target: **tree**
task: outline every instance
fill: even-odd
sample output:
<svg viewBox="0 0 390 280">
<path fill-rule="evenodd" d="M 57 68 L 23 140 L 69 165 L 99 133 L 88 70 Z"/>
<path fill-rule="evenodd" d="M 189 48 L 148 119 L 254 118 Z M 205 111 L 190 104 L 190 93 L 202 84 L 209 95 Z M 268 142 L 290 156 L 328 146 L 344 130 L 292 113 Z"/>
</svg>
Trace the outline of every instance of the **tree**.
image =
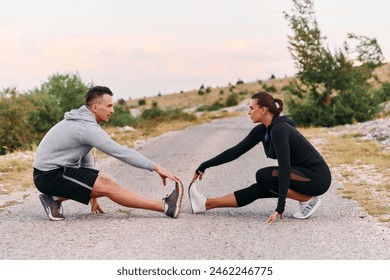
<svg viewBox="0 0 390 280">
<path fill-rule="evenodd" d="M 34 105 L 37 109 L 30 116 L 29 120 L 31 125 L 36 128 L 37 137 L 39 137 L 59 121 L 63 118 L 65 112 L 78 108 L 85 103 L 85 94 L 92 85 L 93 84 L 85 84 L 77 74 L 61 74 L 57 73 L 49 76 L 48 81 L 44 82 L 41 86 L 29 92 L 29 97 Z"/>
<path fill-rule="evenodd" d="M 34 107 L 32 105 L 24 96 L 19 94 L 15 88 L 8 88 L 0 92 L 0 154 L 4 154 L 8 152 L 12 152 L 19 149 L 26 149 L 30 148 L 33 131 L 27 124 L 28 123 L 27 119 L 30 112 L 34 111 Z"/>
<path fill-rule="evenodd" d="M 61 114 L 79 107 L 85 103 L 85 94 L 89 88 L 93 86 L 92 84 L 85 84 L 81 79 L 78 74 L 62 74 L 56 73 L 48 78 L 47 82 L 43 83 L 38 91 L 39 92 L 56 101 L 57 105 L 61 110 Z M 61 115 L 61 119 L 63 116 Z"/>
<path fill-rule="evenodd" d="M 363 120 L 372 118 L 378 111 L 378 104 L 374 102 L 375 98 L 368 80 L 372 76 L 374 69 L 381 65 L 384 58 L 376 39 L 352 34 L 348 34 L 347 39 L 356 43 L 353 49 L 346 40 L 342 48 L 336 49 L 333 54 L 325 44 L 326 37 L 322 36 L 321 32 L 318 26 L 312 0 L 293 0 L 292 14 L 285 13 L 285 17 L 294 33 L 288 37 L 288 47 L 298 71 L 297 76 L 298 81 L 293 81 L 287 89 L 286 103 L 293 118 L 302 125 L 318 125 L 331 126 L 342 123 L 349 123 L 356 119 Z M 365 117 L 356 118 L 357 109 L 361 111 L 362 106 L 368 110 Z"/>
<path fill-rule="evenodd" d="M 63 118 L 65 112 L 80 107 L 84 102 L 84 95 L 91 86 L 83 83 L 77 74 L 54 74 L 48 78 L 48 81 L 44 83 L 38 88 L 32 90 L 24 94 L 19 93 L 16 88 L 6 88 L 0 92 L 0 154 L 14 151 L 18 149 L 27 149 L 41 140 L 42 137 L 52 126 Z"/>
</svg>

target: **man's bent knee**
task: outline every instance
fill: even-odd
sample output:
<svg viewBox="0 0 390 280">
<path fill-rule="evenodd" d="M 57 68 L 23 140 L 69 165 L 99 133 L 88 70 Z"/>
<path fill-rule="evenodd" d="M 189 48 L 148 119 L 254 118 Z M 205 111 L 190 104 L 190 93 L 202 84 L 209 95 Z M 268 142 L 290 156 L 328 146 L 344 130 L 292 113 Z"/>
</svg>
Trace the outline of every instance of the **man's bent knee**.
<svg viewBox="0 0 390 280">
<path fill-rule="evenodd" d="M 104 177 L 113 181 L 114 182 L 116 182 L 115 178 L 110 175 L 109 175 L 106 173 L 102 171 L 99 171 L 98 175 Z"/>
<path fill-rule="evenodd" d="M 115 182 L 116 181 L 110 179 L 109 177 L 101 176 L 99 171 L 99 175 L 96 180 L 94 184 L 92 189 L 91 196 L 92 198 L 96 197 L 107 196 L 110 192 L 115 191 L 116 188 L 120 186 Z"/>
</svg>

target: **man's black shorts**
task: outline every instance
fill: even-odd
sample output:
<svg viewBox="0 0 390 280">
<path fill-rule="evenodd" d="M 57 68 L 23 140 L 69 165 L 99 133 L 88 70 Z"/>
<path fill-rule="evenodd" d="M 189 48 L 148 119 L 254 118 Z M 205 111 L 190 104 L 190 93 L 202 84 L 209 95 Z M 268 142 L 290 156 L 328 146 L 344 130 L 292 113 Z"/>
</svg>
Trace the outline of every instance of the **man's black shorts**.
<svg viewBox="0 0 390 280">
<path fill-rule="evenodd" d="M 88 205 L 90 199 L 93 186 L 98 176 L 99 171 L 94 169 L 84 168 L 74 168 L 65 167 L 48 171 L 41 171 L 34 168 L 34 181 L 35 185 L 39 191 L 47 195 L 54 196 L 63 197 L 77 201 L 82 203 Z"/>
</svg>

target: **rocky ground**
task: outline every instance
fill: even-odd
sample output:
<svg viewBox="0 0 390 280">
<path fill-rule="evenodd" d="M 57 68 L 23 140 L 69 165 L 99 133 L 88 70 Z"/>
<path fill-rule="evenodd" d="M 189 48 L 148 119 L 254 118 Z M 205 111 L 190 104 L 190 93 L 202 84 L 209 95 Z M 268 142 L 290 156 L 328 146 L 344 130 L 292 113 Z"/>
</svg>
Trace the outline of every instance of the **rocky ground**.
<svg viewBox="0 0 390 280">
<path fill-rule="evenodd" d="M 378 119 L 361 123 L 358 123 L 349 125 L 345 125 L 332 128 L 325 129 L 330 132 L 328 133 L 333 133 L 338 135 L 351 134 L 356 134 L 361 136 L 365 140 L 375 140 L 383 147 L 385 151 L 390 151 L 390 117 L 386 117 L 384 118 Z"/>
</svg>

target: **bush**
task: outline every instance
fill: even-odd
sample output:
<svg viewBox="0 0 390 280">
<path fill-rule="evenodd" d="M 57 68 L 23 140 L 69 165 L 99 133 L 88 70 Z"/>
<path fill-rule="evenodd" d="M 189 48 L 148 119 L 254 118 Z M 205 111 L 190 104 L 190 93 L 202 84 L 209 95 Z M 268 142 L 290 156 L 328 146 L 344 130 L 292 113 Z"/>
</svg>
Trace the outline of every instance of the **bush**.
<svg viewBox="0 0 390 280">
<path fill-rule="evenodd" d="M 238 79 L 238 82 L 237 80 L 236 85 L 244 84 L 244 81 L 240 79 Z"/>
<path fill-rule="evenodd" d="M 58 73 L 49 77 L 47 82 L 43 83 L 40 87 L 32 90 L 26 94 L 36 108 L 36 111 L 29 115 L 29 124 L 35 127 L 37 134 L 42 136 L 47 131 L 56 123 L 63 119 L 64 113 L 73 109 L 76 109 L 85 104 L 85 94 L 92 85 L 93 84 L 84 84 L 81 79 L 77 74 L 58 74 Z"/>
<path fill-rule="evenodd" d="M 215 111 L 220 109 L 224 107 L 225 106 L 218 101 L 215 102 L 211 105 L 203 105 L 197 108 L 198 113 L 199 112 L 210 111 Z"/>
<path fill-rule="evenodd" d="M 23 94 L 17 92 L 15 88 L 3 90 L 0 94 L 0 153 L 11 152 L 20 149 L 28 149 L 33 145 L 38 143 L 46 132 L 55 124 L 63 118 L 65 112 L 79 107 L 84 104 L 84 96 L 88 89 L 93 85 L 84 84 L 77 74 L 59 74 L 58 73 L 49 77 L 47 82 L 43 83 L 40 87 L 34 89 Z"/>
<path fill-rule="evenodd" d="M 34 111 L 34 107 L 29 100 L 17 93 L 15 88 L 11 89 L 6 89 L 2 92 L 0 92 L 0 154 L 4 154 L 8 152 L 12 152 L 19 149 L 27 149 L 31 148 L 34 131 L 34 127 L 28 126 L 28 117 L 29 113 Z"/>
<path fill-rule="evenodd" d="M 330 108 L 325 106 L 324 104 L 321 106 L 314 105 L 316 99 L 315 94 L 311 93 L 306 93 L 304 100 L 296 98 L 291 94 L 286 96 L 286 103 L 289 103 L 288 110 L 288 115 L 298 124 L 303 126 L 307 126 L 316 125 L 328 127 L 333 126 L 334 122 L 333 115 Z"/>
<path fill-rule="evenodd" d="M 373 96 L 373 93 L 361 87 L 357 87 L 343 92 L 336 96 L 331 98 L 330 104 L 326 104 L 322 99 L 322 95 L 314 91 L 310 91 L 306 92 L 303 98 L 297 98 L 290 94 L 286 95 L 286 102 L 288 105 L 288 113 L 292 119 L 302 126 L 312 126 L 310 125 L 329 127 L 337 125 L 349 124 L 355 121 L 362 122 L 372 119 L 379 111 L 380 108 L 378 99 Z"/>
<path fill-rule="evenodd" d="M 63 116 L 63 110 L 57 106 L 57 102 L 56 99 L 48 98 L 46 94 L 40 92 L 32 94 L 26 96 L 30 101 L 33 105 L 35 109 L 29 113 L 28 118 L 28 127 L 34 128 L 34 136 L 32 141 L 36 142 L 40 141 L 46 132 L 60 120 Z"/>
<path fill-rule="evenodd" d="M 122 104 L 119 104 L 114 107 L 115 112 L 110 119 L 110 121 L 107 125 L 112 125 L 120 127 L 127 126 L 137 127 L 138 123 L 139 125 L 139 120 L 131 115 L 127 106 Z"/>
<path fill-rule="evenodd" d="M 226 103 L 226 107 L 229 107 L 234 106 L 238 104 L 238 98 L 237 94 L 233 93 L 229 95 L 227 99 L 225 105 Z"/>
<path fill-rule="evenodd" d="M 205 94 L 205 93 L 206 92 L 201 89 L 198 90 L 198 95 L 201 96 Z"/>
<path fill-rule="evenodd" d="M 376 97 L 380 103 L 387 102 L 390 100 L 390 83 L 388 82 L 384 82 L 381 87 L 375 94 Z"/>
<path fill-rule="evenodd" d="M 141 115 L 141 119 L 144 120 L 148 121 L 167 122 L 174 120 L 186 120 L 191 121 L 195 119 L 195 117 L 194 116 L 183 112 L 179 109 L 170 109 L 164 110 L 158 107 L 157 103 L 154 103 L 152 107 L 152 108 L 144 110 Z"/>
<path fill-rule="evenodd" d="M 47 96 L 47 97 L 55 100 L 61 112 L 61 116 L 58 120 L 62 119 L 64 113 L 73 109 L 78 108 L 85 103 L 85 94 L 92 85 L 93 84 L 84 84 L 78 74 L 61 74 L 57 73 L 49 77 L 47 82 L 43 83 L 40 88 L 33 91 L 36 93 L 41 93 Z"/>
<path fill-rule="evenodd" d="M 335 97 L 333 106 L 335 119 L 337 120 L 337 124 L 346 124 L 354 122 L 354 121 L 363 122 L 370 120 L 378 113 L 380 109 L 379 105 L 380 103 L 379 99 L 373 96 L 372 92 L 361 87 L 355 87 Z"/>
<path fill-rule="evenodd" d="M 273 85 L 270 86 L 264 85 L 264 90 L 270 93 L 275 93 L 277 90 L 275 86 Z"/>
</svg>

